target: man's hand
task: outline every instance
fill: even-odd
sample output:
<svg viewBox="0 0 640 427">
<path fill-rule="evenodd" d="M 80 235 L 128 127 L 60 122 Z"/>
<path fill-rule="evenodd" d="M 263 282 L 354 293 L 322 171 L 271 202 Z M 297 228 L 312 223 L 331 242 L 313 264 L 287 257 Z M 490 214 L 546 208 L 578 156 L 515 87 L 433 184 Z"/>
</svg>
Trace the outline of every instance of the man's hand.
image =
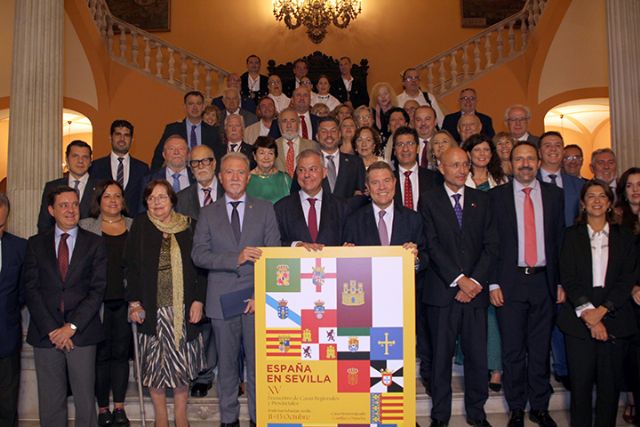
<svg viewBox="0 0 640 427">
<path fill-rule="evenodd" d="M 60 348 L 56 347 L 60 350 L 64 350 L 63 351 L 69 352 L 74 349 L 74 345 L 71 337 L 64 342 Z"/>
<path fill-rule="evenodd" d="M 566 293 L 562 287 L 563 286 L 558 286 L 557 289 L 557 299 L 556 303 L 559 304 L 563 304 L 566 300 Z"/>
<path fill-rule="evenodd" d="M 253 314 L 255 310 L 255 303 L 254 299 L 249 299 L 248 301 L 247 299 L 247 304 L 244 311 L 244 314 Z"/>
<path fill-rule="evenodd" d="M 593 338 L 600 341 L 607 341 L 608 339 L 608 333 L 604 324 L 600 322 L 592 327 L 591 328 L 591 334 L 592 338 Z"/>
<path fill-rule="evenodd" d="M 455 298 L 455 300 L 461 303 L 468 303 L 472 300 L 466 293 L 461 290 L 459 290 L 456 295 Z"/>
<path fill-rule="evenodd" d="M 130 303 L 129 310 L 129 319 L 133 322 L 140 324 L 142 324 L 143 323 L 145 318 L 143 312 L 144 314 L 144 309 L 138 302 L 138 305 L 131 305 Z"/>
<path fill-rule="evenodd" d="M 410 251 L 413 255 L 417 263 L 418 257 L 418 253 L 419 255 L 418 249 L 416 244 L 412 242 L 407 242 L 402 245 L 404 249 Z"/>
<path fill-rule="evenodd" d="M 244 247 L 238 256 L 237 265 L 240 266 L 247 262 L 256 262 L 260 257 L 262 253 L 261 249 L 254 247 Z"/>
<path fill-rule="evenodd" d="M 636 304 L 640 305 L 640 286 L 636 285 L 635 285 L 632 290 L 632 295 L 633 299 Z"/>
<path fill-rule="evenodd" d="M 198 301 L 194 301 L 191 305 L 189 315 L 189 319 L 190 323 L 194 324 L 199 323 L 203 316 L 203 303 Z"/>
<path fill-rule="evenodd" d="M 490 303 L 496 307 L 500 307 L 504 305 L 504 299 L 503 294 L 501 288 L 497 288 L 491 291 L 490 292 Z"/>
<path fill-rule="evenodd" d="M 343 242 L 343 247 L 355 247 L 355 244 L 354 243 L 346 242 L 344 244 Z"/>
<path fill-rule="evenodd" d="M 303 247 L 308 251 L 322 251 L 325 245 L 324 244 L 314 243 L 302 242 L 298 242 L 295 247 Z"/>
<path fill-rule="evenodd" d="M 471 299 L 475 298 L 482 290 L 482 287 L 469 278 L 464 276 L 457 280 L 458 288 L 468 295 Z"/>
<path fill-rule="evenodd" d="M 52 331 L 48 334 L 51 342 L 53 344 L 60 349 L 65 343 L 69 339 L 76 333 L 71 327 L 69 323 L 66 323 L 65 325 Z"/>
<path fill-rule="evenodd" d="M 587 309 L 582 312 L 580 317 L 587 325 L 587 326 L 592 328 L 602 321 L 607 312 L 606 308 L 602 307 L 602 306 L 594 309 Z"/>
</svg>

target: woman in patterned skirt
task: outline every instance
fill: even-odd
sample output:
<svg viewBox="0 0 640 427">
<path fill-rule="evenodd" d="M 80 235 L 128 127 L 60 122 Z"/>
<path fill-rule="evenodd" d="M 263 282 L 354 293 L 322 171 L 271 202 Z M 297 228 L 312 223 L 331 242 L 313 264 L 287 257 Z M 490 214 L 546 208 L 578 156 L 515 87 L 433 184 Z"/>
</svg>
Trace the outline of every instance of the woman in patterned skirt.
<svg viewBox="0 0 640 427">
<path fill-rule="evenodd" d="M 138 344 L 140 348 L 141 376 L 143 384 L 149 387 L 155 413 L 155 426 L 160 427 L 168 426 L 165 388 L 173 389 L 176 427 L 188 426 L 187 414 L 188 385 L 205 366 L 204 345 L 199 323 L 203 316 L 203 305 L 206 292 L 206 277 L 193 264 L 190 256 L 195 225 L 191 219 L 172 210 L 178 199 L 170 184 L 163 179 L 150 182 L 144 190 L 144 205 L 149 210 L 134 220 L 127 240 L 124 257 L 126 269 L 127 295 L 131 320 L 139 324 Z"/>
</svg>

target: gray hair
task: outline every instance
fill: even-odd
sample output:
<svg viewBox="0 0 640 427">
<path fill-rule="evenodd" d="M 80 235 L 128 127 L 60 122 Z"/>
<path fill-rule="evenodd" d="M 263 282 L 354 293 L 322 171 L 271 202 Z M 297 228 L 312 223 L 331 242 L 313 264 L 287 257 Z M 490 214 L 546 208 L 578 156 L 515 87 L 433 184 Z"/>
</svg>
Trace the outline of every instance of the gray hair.
<svg viewBox="0 0 640 427">
<path fill-rule="evenodd" d="M 244 118 L 239 114 L 237 114 L 233 113 L 235 114 L 230 114 L 225 117 L 224 123 L 224 127 L 226 127 L 228 122 L 232 117 L 236 117 L 240 119 L 241 125 L 243 128 L 243 130 L 245 126 L 244 122 Z"/>
<path fill-rule="evenodd" d="M 608 153 L 612 154 L 615 159 L 616 155 L 614 151 L 610 148 L 601 148 L 594 151 L 593 152 L 591 158 L 591 166 L 595 165 L 595 159 L 597 155 Z"/>
<path fill-rule="evenodd" d="M 507 122 L 509 118 L 509 115 L 512 110 L 517 108 L 521 109 L 525 111 L 526 118 L 527 120 L 531 118 L 531 110 L 527 106 L 520 104 L 515 104 L 510 106 L 505 110 L 504 117 L 504 121 Z"/>
<path fill-rule="evenodd" d="M 227 159 L 235 159 L 242 160 L 246 165 L 248 170 L 250 170 L 250 162 L 247 156 L 242 153 L 236 152 L 229 152 L 222 157 L 220 163 L 220 170 L 222 171 L 224 163 Z"/>
</svg>

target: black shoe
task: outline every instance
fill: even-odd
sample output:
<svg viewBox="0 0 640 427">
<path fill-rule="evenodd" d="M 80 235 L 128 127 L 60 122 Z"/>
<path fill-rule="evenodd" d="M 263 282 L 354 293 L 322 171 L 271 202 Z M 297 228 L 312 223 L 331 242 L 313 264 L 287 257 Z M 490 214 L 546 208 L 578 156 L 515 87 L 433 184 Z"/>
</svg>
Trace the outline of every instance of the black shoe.
<svg viewBox="0 0 640 427">
<path fill-rule="evenodd" d="M 524 427 L 524 414 L 523 410 L 515 410 L 511 412 L 511 416 L 507 425 L 507 427 Z"/>
<path fill-rule="evenodd" d="M 502 384 L 500 383 L 495 383 L 489 382 L 489 389 L 494 392 L 500 392 L 502 387 Z"/>
<path fill-rule="evenodd" d="M 113 419 L 114 425 L 119 426 L 124 426 L 128 427 L 130 424 L 130 422 L 126 415 L 124 408 L 119 408 L 114 410 L 113 415 Z"/>
<path fill-rule="evenodd" d="M 562 376 L 554 374 L 554 377 L 556 381 L 562 384 L 564 388 L 568 391 L 571 391 L 571 384 L 570 377 L 568 376 Z"/>
<path fill-rule="evenodd" d="M 220 427 L 239 427 L 239 422 L 237 419 L 237 421 L 230 423 L 222 423 L 221 422 Z"/>
<path fill-rule="evenodd" d="M 531 410 L 529 413 L 529 418 L 532 422 L 536 423 L 540 426 L 545 427 L 557 427 L 556 423 L 550 415 L 548 411 L 537 411 Z"/>
<path fill-rule="evenodd" d="M 206 397 L 211 386 L 210 384 L 197 383 L 192 386 L 191 391 L 191 396 L 194 397 L 200 398 L 202 397 Z"/>
<path fill-rule="evenodd" d="M 474 427 L 492 427 L 490 423 L 488 422 L 486 418 L 485 419 L 477 421 L 467 420 L 467 424 Z"/>
<path fill-rule="evenodd" d="M 256 423 L 254 421 L 250 421 L 250 427 L 256 427 Z"/>
<path fill-rule="evenodd" d="M 437 419 L 432 419 L 430 426 L 431 427 L 448 427 L 448 422 L 436 420 Z"/>
<path fill-rule="evenodd" d="M 98 426 L 102 427 L 106 426 L 110 426 L 113 425 L 114 421 L 112 413 L 108 410 L 106 412 L 100 413 L 98 415 Z"/>
</svg>

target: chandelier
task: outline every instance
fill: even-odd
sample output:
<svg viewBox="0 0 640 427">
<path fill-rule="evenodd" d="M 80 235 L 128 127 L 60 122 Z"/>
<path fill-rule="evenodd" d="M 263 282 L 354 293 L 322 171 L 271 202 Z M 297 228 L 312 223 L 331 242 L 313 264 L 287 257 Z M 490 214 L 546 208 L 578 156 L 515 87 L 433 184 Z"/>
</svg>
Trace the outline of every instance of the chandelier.
<svg viewBox="0 0 640 427">
<path fill-rule="evenodd" d="M 304 25 L 307 29 L 307 34 L 313 43 L 319 43 L 323 40 L 327 33 L 327 28 L 332 22 L 336 27 L 344 29 L 349 25 L 350 21 L 356 18 L 361 12 L 361 0 L 273 0 L 273 12 L 277 21 L 284 21 L 287 27 L 292 30 Z"/>
</svg>

